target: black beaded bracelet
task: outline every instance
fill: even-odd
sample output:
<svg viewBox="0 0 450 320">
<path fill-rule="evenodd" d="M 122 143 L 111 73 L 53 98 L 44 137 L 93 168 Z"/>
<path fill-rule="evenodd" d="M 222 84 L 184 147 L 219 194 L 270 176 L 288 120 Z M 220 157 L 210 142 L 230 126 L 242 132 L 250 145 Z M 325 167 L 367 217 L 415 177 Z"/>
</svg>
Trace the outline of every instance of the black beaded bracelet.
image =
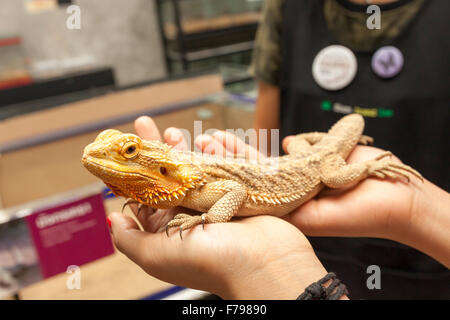
<svg viewBox="0 0 450 320">
<path fill-rule="evenodd" d="M 296 300 L 336 300 L 340 299 L 344 295 L 349 295 L 346 286 L 338 279 L 337 279 L 335 274 L 331 272 L 324 277 L 318 281 L 311 284 L 305 290 Z M 331 284 L 326 288 L 323 286 L 328 280 L 332 280 Z"/>
</svg>

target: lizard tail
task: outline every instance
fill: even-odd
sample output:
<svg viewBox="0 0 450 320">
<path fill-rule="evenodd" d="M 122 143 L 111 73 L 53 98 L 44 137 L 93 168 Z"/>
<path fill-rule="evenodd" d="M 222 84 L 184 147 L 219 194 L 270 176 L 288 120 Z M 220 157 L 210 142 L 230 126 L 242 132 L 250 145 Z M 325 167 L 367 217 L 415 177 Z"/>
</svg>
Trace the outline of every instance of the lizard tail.
<svg viewBox="0 0 450 320">
<path fill-rule="evenodd" d="M 357 134 L 359 137 L 362 133 L 364 128 L 364 118 L 360 114 L 354 113 L 342 117 L 339 121 L 334 124 L 328 132 L 330 135 L 343 137 L 349 134 Z"/>
<path fill-rule="evenodd" d="M 335 144 L 335 148 L 337 148 L 337 152 L 345 159 L 357 144 L 363 132 L 364 128 L 364 118 L 359 114 L 354 113 L 343 117 L 338 122 L 334 124 L 328 132 L 329 138 L 328 143 Z"/>
</svg>

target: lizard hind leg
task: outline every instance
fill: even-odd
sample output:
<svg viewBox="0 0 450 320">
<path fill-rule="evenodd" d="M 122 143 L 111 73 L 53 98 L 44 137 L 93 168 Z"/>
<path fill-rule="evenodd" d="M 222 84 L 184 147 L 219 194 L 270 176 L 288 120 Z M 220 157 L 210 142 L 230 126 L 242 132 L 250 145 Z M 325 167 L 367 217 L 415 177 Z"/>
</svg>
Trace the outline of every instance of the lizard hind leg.
<svg viewBox="0 0 450 320">
<path fill-rule="evenodd" d="M 390 151 L 383 153 L 374 159 L 359 163 L 347 164 L 344 159 L 337 155 L 330 156 L 322 162 L 320 167 L 321 181 L 327 186 L 331 188 L 340 188 L 352 185 L 370 176 L 373 176 L 382 179 L 390 178 L 391 179 L 396 179 L 402 177 L 410 181 L 410 176 L 413 175 L 423 181 L 421 174 L 412 168 L 404 164 L 385 158 L 387 158 L 393 155 Z"/>
<path fill-rule="evenodd" d="M 410 175 L 415 176 L 423 182 L 424 180 L 421 174 L 414 169 L 407 165 L 394 161 L 389 160 L 384 158 L 392 156 L 391 152 L 387 151 L 379 156 L 373 160 L 368 162 L 370 165 L 368 169 L 368 175 L 374 175 L 381 178 L 389 178 L 396 179 L 400 176 L 404 177 L 410 183 Z"/>
</svg>

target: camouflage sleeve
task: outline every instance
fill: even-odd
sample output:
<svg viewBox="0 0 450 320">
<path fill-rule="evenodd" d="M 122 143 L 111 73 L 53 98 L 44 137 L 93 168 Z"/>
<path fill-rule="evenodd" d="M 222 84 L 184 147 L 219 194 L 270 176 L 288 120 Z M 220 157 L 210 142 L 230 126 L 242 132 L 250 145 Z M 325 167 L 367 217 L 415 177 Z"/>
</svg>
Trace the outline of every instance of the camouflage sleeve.
<svg viewBox="0 0 450 320">
<path fill-rule="evenodd" d="M 281 55 L 280 48 L 282 17 L 282 7 L 284 3 L 284 0 L 266 0 L 264 4 L 262 19 L 259 25 L 256 36 L 255 45 L 253 52 L 252 61 L 249 71 L 256 79 L 264 82 L 278 86 Z"/>
</svg>

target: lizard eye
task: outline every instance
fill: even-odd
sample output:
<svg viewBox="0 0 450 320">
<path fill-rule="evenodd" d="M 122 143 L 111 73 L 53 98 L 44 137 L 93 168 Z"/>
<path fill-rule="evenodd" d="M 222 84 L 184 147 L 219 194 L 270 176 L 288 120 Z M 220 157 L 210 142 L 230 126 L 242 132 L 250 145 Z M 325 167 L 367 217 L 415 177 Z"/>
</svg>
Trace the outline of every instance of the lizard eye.
<svg viewBox="0 0 450 320">
<path fill-rule="evenodd" d="M 167 169 L 164 167 L 160 167 L 160 172 L 163 176 L 164 175 L 167 173 Z"/>
<path fill-rule="evenodd" d="M 122 150 L 122 153 L 124 157 L 128 159 L 132 159 L 136 157 L 138 155 L 139 151 L 138 145 L 134 142 L 129 142 L 125 144 Z"/>
</svg>

